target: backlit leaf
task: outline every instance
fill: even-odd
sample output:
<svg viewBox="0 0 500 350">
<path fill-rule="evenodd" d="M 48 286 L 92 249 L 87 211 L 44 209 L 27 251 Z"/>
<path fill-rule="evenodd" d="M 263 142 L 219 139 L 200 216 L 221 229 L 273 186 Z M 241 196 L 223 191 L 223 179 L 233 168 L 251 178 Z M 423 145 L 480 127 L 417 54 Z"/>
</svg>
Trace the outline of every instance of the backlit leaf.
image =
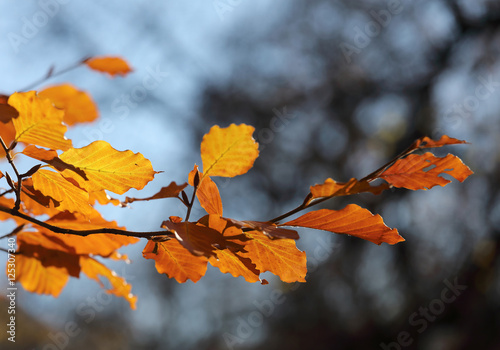
<svg viewBox="0 0 500 350">
<path fill-rule="evenodd" d="M 186 282 L 189 279 L 196 283 L 206 272 L 208 259 L 203 256 L 195 256 L 182 246 L 178 240 L 174 239 L 171 239 L 164 242 L 159 242 L 157 243 L 149 240 L 143 251 L 143 257 L 146 259 L 154 259 L 156 268 L 159 273 L 165 274 L 170 278 L 174 278 L 177 282 L 182 283 Z"/>
<path fill-rule="evenodd" d="M 93 258 L 86 256 L 81 256 L 80 259 L 81 271 L 86 274 L 90 278 L 96 280 L 103 289 L 105 285 L 100 280 L 100 276 L 105 278 L 111 283 L 111 288 L 106 290 L 107 292 L 126 299 L 129 303 L 132 309 L 136 309 L 137 296 L 132 295 L 131 290 L 132 286 L 126 282 L 123 278 L 120 277 L 113 271 Z"/>
<path fill-rule="evenodd" d="M 39 294 L 48 294 L 57 297 L 65 286 L 70 276 L 78 277 L 80 272 L 79 260 L 78 256 L 55 250 L 50 250 L 40 246 L 33 246 L 22 242 L 22 240 L 18 239 L 19 251 L 22 254 L 16 254 L 16 265 L 15 269 L 16 279 L 27 291 Z"/>
<path fill-rule="evenodd" d="M 385 190 L 389 188 L 389 185 L 383 184 L 376 186 L 371 186 L 368 181 L 359 181 L 355 178 L 351 178 L 348 182 L 337 182 L 329 177 L 323 184 L 314 185 L 310 187 L 310 191 L 312 195 L 312 199 L 318 198 L 340 196 L 351 195 L 360 193 L 365 192 L 370 192 L 374 194 L 378 194 Z"/>
<path fill-rule="evenodd" d="M 95 141 L 89 145 L 78 149 L 72 148 L 62 153 L 59 158 L 65 162 L 74 166 L 84 171 L 90 181 L 84 181 L 68 171 L 63 172 L 63 176 L 73 178 L 84 188 L 89 192 L 107 190 L 119 194 L 123 194 L 131 188 L 142 189 L 147 183 L 153 179 L 156 173 L 153 169 L 150 161 L 141 154 L 130 151 L 117 151 L 105 141 Z"/>
<path fill-rule="evenodd" d="M 222 217 L 223 212 L 223 208 L 221 199 L 219 191 L 217 186 L 213 180 L 208 176 L 203 176 L 203 174 L 198 172 L 198 167 L 196 164 L 195 167 L 190 173 L 189 176 L 189 182 L 193 187 L 194 183 L 194 177 L 197 171 L 201 179 L 196 194 L 201 206 L 205 209 L 208 214 L 217 214 Z"/>
<path fill-rule="evenodd" d="M 447 174 L 462 182 L 473 173 L 458 157 L 450 154 L 442 158 L 434 156 L 432 153 L 428 152 L 422 155 L 410 155 L 405 158 L 397 160 L 394 164 L 380 174 L 379 177 L 383 179 L 395 187 L 411 189 L 412 190 L 429 189 L 437 185 L 444 186 L 451 182 L 440 175 Z"/>
<path fill-rule="evenodd" d="M 253 138 L 252 135 L 255 129 L 251 126 L 243 124 L 239 125 L 232 124 L 228 127 L 222 128 L 216 125 L 211 128 L 209 133 L 204 136 L 201 145 L 201 156 L 203 164 L 203 171 L 205 176 L 217 176 L 232 177 L 244 174 L 252 167 L 255 160 L 258 156 L 258 145 Z"/>
<path fill-rule="evenodd" d="M 94 121 L 98 116 L 98 110 L 96 105 L 90 96 L 90 95 L 83 91 L 81 91 L 69 84 L 63 84 L 46 88 L 38 93 L 39 98 L 47 98 L 59 109 L 64 110 L 64 115 L 63 122 L 68 125 L 73 125 L 77 123 L 88 122 Z"/>
<path fill-rule="evenodd" d="M 170 230 L 181 244 L 184 247 L 190 252 L 195 255 L 203 255 L 208 257 L 216 254 L 214 252 L 217 246 L 222 248 L 226 246 L 222 235 L 216 230 L 189 222 L 180 222 L 164 221 L 162 227 Z"/>
<path fill-rule="evenodd" d="M 49 164 L 54 168 L 59 171 L 63 171 L 67 169 L 74 172 L 84 179 L 88 180 L 87 179 L 85 172 L 71 164 L 67 164 L 59 158 L 57 152 L 53 150 L 48 150 L 39 148 L 33 145 L 29 145 L 23 149 L 22 154 Z"/>
<path fill-rule="evenodd" d="M 397 229 L 391 229 L 385 225 L 380 215 L 374 215 L 368 210 L 360 207 L 354 204 L 349 204 L 344 209 L 338 210 L 322 209 L 315 211 L 309 212 L 294 220 L 284 223 L 279 226 L 294 226 L 310 228 L 328 231 L 340 234 L 347 234 L 370 241 L 379 245 L 384 242 L 390 244 L 395 244 L 404 240 L 398 233 Z"/>
<path fill-rule="evenodd" d="M 97 71 L 101 72 L 106 73 L 113 77 L 117 75 L 121 75 L 124 76 L 132 71 L 132 70 L 128 64 L 125 60 L 119 57 L 96 57 L 88 59 L 84 63 L 90 68 Z"/>
<path fill-rule="evenodd" d="M 37 97 L 35 90 L 30 92 L 15 93 L 11 95 L 8 102 L 12 106 L 19 112 L 19 117 L 12 120 L 16 131 L 15 141 L 23 142 L 49 148 L 56 150 L 68 150 L 72 145 L 71 141 L 65 138 L 66 127 L 63 123 L 64 111 L 56 109 L 49 100 Z"/>
<path fill-rule="evenodd" d="M 305 282 L 305 277 L 307 272 L 306 259 L 306 253 L 298 250 L 293 239 L 271 239 L 259 231 L 250 231 L 245 233 L 251 240 L 245 242 L 245 248 L 246 252 L 239 253 L 243 257 L 249 258 L 259 271 L 264 272 L 269 271 L 278 276 L 284 282 Z"/>
<path fill-rule="evenodd" d="M 58 173 L 42 169 L 36 172 L 32 177 L 33 183 L 33 187 L 45 195 L 51 197 L 60 203 L 55 209 L 62 211 L 67 210 L 71 212 L 80 212 L 86 216 L 90 216 L 93 209 L 88 202 L 89 202 L 89 196 L 87 192 L 68 181 Z"/>
</svg>

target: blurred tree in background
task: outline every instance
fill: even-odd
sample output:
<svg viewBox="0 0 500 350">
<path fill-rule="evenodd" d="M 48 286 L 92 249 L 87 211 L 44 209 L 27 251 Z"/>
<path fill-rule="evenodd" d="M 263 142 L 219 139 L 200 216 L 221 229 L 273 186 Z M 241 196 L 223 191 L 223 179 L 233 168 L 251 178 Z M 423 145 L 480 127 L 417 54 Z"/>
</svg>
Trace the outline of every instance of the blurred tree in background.
<svg viewBox="0 0 500 350">
<path fill-rule="evenodd" d="M 167 97 L 163 90 L 153 91 L 131 114 L 146 106 L 158 121 L 158 128 L 177 130 L 180 122 L 191 134 L 192 150 L 198 147 L 202 135 L 214 124 L 246 123 L 256 127 L 256 138 L 261 146 L 261 154 L 248 176 L 218 182 L 227 217 L 271 218 L 298 205 L 308 191 L 308 186 L 330 177 L 339 181 L 365 176 L 424 134 L 435 138 L 445 134 L 472 142 L 467 146 L 456 146 L 453 151 L 476 173 L 463 184 L 455 183 L 428 191 L 387 191 L 378 197 L 369 194 L 327 202 L 324 207 L 338 209 L 353 201 L 383 216 L 388 226 L 397 227 L 406 241 L 394 246 L 378 246 L 362 240 L 303 230 L 297 245 L 306 251 L 310 266 L 306 284 L 288 285 L 271 278 L 268 286 L 254 285 L 213 272 L 196 284 L 181 285 L 157 274 L 151 266 L 135 267 L 131 274 L 134 294 L 151 293 L 134 314 L 114 302 L 97 313 L 90 323 L 72 308 L 86 298 L 68 299 L 65 311 L 52 310 L 64 323 L 36 333 L 29 341 L 29 329 L 23 332 L 26 346 L 41 348 L 54 343 L 46 334 L 59 331 L 72 319 L 83 331 L 67 345 L 72 349 L 311 349 L 500 349 L 500 196 L 498 191 L 500 118 L 500 2 L 494 1 L 397 0 L 352 2 L 345 0 L 290 1 L 285 5 L 242 1 L 212 1 L 204 5 L 181 5 L 173 8 L 166 20 L 158 2 L 127 9 L 113 5 L 98 5 L 88 12 L 96 28 L 115 18 L 127 24 L 133 46 L 114 31 L 117 43 L 113 48 L 127 57 L 125 46 L 137 55 L 137 67 L 143 55 L 170 62 L 170 67 L 187 76 L 184 84 L 197 83 L 192 103 L 181 104 Z M 100 38 L 74 30 L 70 18 L 79 18 L 79 11 L 68 4 L 67 19 L 55 17 L 50 27 L 57 39 L 81 43 L 70 49 L 82 57 L 95 46 L 110 53 L 106 30 Z M 214 40 L 207 40 L 219 56 L 210 58 L 214 66 L 204 66 L 202 58 L 206 53 L 184 37 L 177 25 L 187 21 L 191 31 L 217 28 Z M 164 84 L 173 90 L 184 85 L 167 79 Z M 215 18 L 216 23 L 199 21 L 202 13 Z M 105 96 L 101 103 L 111 105 L 114 96 Z M 147 265 L 129 253 L 135 265 Z M 193 70 L 200 79 L 187 81 Z M 158 216 L 173 209 L 166 206 Z M 26 304 L 39 300 L 26 297 Z M 173 151 L 162 158 L 175 157 Z"/>
</svg>

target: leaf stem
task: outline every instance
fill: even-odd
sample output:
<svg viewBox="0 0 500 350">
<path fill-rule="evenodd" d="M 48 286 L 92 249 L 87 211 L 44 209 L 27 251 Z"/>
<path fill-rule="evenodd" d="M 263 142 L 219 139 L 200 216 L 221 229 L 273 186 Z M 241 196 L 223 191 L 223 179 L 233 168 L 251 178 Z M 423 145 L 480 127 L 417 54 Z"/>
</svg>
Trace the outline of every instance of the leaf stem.
<svg viewBox="0 0 500 350">
<path fill-rule="evenodd" d="M 70 71 L 76 68 L 85 63 L 85 61 L 89 59 L 89 57 L 85 57 L 85 58 L 67 67 L 60 70 L 61 71 L 54 72 L 54 66 L 51 67 L 44 77 L 41 78 L 36 81 L 29 84 L 22 89 L 17 90 L 19 91 L 26 91 L 32 89 L 38 85 L 53 77 L 55 77 L 61 75 Z"/>
</svg>

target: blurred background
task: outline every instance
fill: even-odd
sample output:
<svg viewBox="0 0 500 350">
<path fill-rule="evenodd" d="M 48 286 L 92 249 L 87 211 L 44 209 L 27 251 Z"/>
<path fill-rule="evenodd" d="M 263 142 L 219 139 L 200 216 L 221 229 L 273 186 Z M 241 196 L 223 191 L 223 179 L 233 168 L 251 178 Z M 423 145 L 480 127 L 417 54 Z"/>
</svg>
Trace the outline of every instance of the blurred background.
<svg viewBox="0 0 500 350">
<path fill-rule="evenodd" d="M 323 207 L 337 209 L 354 202 L 382 215 L 387 225 L 398 228 L 405 241 L 393 247 L 313 230 L 300 230 L 299 247 L 307 252 L 309 271 L 306 284 L 286 284 L 266 273 L 270 285 L 251 284 L 210 267 L 200 282 L 180 284 L 156 272 L 152 261 L 141 258 L 145 241 L 122 250 L 133 262 L 109 264 L 133 285 L 132 292 L 138 296 L 137 310 L 130 310 L 125 300 L 107 297 L 94 281 L 72 279 L 57 299 L 19 291 L 17 343 L 8 343 L 4 330 L 0 334 L 1 349 L 349 349 L 500 349 L 500 196 L 498 187 L 500 119 L 500 1 L 486 0 L 356 1 L 332 0 L 274 2 L 267 0 L 151 1 L 147 2 L 43 0 L 28 2 L 0 1 L 0 94 L 18 92 L 45 75 L 51 65 L 60 70 L 88 56 L 115 55 L 126 58 L 134 69 L 133 75 L 111 79 L 82 67 L 39 85 L 36 89 L 65 81 L 91 93 L 101 111 L 100 119 L 92 124 L 74 127 L 68 134 L 77 148 L 102 138 L 119 150 L 131 149 L 146 156 L 161 173 L 139 195 L 150 196 L 171 181 L 184 182 L 194 163 L 201 164 L 198 144 L 213 124 L 247 123 L 255 126 L 261 154 L 250 173 L 227 181 L 218 181 L 226 216 L 238 219 L 267 220 L 300 205 L 310 186 L 331 177 L 338 181 L 367 175 L 423 135 L 437 137 L 446 134 L 472 143 L 435 150 L 436 154 L 456 153 L 475 173 L 470 179 L 427 191 L 390 190 L 378 196 L 368 194 L 326 202 Z M 169 215 L 185 215 L 178 202 L 167 200 L 135 204 L 130 208 L 102 208 L 103 215 L 132 230 L 156 230 Z M 6 278 L 1 278 L 1 324 L 7 322 Z M 0 223 L 0 235 L 11 231 L 10 223 Z M 76 334 L 67 335 L 68 324 L 76 327 Z M 194 210 L 192 218 L 202 216 L 202 210 Z M 7 257 L 0 255 L 2 267 Z"/>
</svg>

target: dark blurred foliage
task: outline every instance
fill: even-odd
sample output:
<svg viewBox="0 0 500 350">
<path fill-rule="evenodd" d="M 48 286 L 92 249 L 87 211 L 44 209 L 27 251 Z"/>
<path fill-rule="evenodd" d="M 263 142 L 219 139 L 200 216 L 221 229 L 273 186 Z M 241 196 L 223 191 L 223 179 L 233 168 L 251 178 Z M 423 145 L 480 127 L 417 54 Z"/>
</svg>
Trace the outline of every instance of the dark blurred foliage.
<svg viewBox="0 0 500 350">
<path fill-rule="evenodd" d="M 199 126 L 199 136 L 212 124 L 246 123 L 256 126 L 256 137 L 264 147 L 244 191 L 249 196 L 255 193 L 265 194 L 259 217 L 272 217 L 298 204 L 309 186 L 330 177 L 342 181 L 366 175 L 424 134 L 438 138 L 442 133 L 466 138 L 472 145 L 435 151 L 458 153 L 477 173 L 464 183 L 416 194 L 409 191 L 394 191 L 378 196 L 347 198 L 326 204 L 330 208 L 341 208 L 345 203 L 354 201 L 385 217 L 386 221 L 398 228 L 407 241 L 392 247 L 368 247 L 369 243 L 345 237 L 335 238 L 340 247 L 307 278 L 307 286 L 285 294 L 286 298 L 267 319 L 264 314 L 264 333 L 249 345 L 246 340 L 253 332 L 245 332 L 245 321 L 238 325 L 232 317 L 226 327 L 235 337 L 225 341 L 238 349 L 374 349 L 385 343 L 388 349 L 500 349 L 500 285 L 498 163 L 498 111 L 472 107 L 461 115 L 447 111 L 452 107 L 440 99 L 453 85 L 441 87 L 442 80 L 453 74 L 476 77 L 499 76 L 500 22 L 500 3 L 493 1 L 387 1 L 296 1 L 272 26 L 245 33 L 236 31 L 226 46 L 227 54 L 238 57 L 231 78 L 221 83 L 207 83 L 200 110 L 205 122 Z M 454 302 L 440 306 L 441 293 L 447 286 L 445 280 L 467 287 Z M 206 339 L 199 348 L 225 346 L 218 332 L 207 347 Z M 419 314 L 410 319 L 413 313 L 430 306 L 438 316 Z M 258 310 L 254 305 L 243 317 L 252 330 L 251 313 Z M 492 138 L 486 148 L 480 149 L 481 138 Z M 463 103 L 474 90 L 465 90 L 459 102 Z M 485 157 L 494 163 L 484 167 Z M 500 99 L 497 90 L 492 99 Z M 309 230 L 302 235 L 317 234 Z"/>
<path fill-rule="evenodd" d="M 300 205 L 310 186 L 330 177 L 338 181 L 367 175 L 423 135 L 438 137 L 444 133 L 472 143 L 434 151 L 440 155 L 451 152 L 460 156 L 476 173 L 464 182 L 424 191 L 389 190 L 378 196 L 366 195 L 337 199 L 321 204 L 325 208 L 340 209 L 348 203 L 357 203 L 382 216 L 387 225 L 398 228 L 406 243 L 377 246 L 367 241 L 303 229 L 297 245 L 308 253 L 309 272 L 306 284 L 285 284 L 268 274 L 269 285 L 250 284 L 210 269 L 201 282 L 180 284 L 156 273 L 152 262 L 140 260 L 140 247 L 126 275 L 139 299 L 138 310 L 132 311 L 115 298 L 88 322 L 75 310 L 88 299 L 69 295 L 87 281 L 63 293 L 57 302 L 72 303 L 47 312 L 43 327 L 23 314 L 18 331 L 26 348 L 49 349 L 55 346 L 48 334 L 63 331 L 68 322 L 75 322 L 81 331 L 64 348 L 87 349 L 383 349 L 382 342 L 387 349 L 500 349 L 500 196 L 498 191 L 500 122 L 497 114 L 500 109 L 500 2 L 484 0 L 358 1 L 339 0 L 287 1 L 287 5 L 263 6 L 243 1 L 229 1 L 231 10 L 222 14 L 228 20 L 239 11 L 253 10 L 232 23 L 218 42 L 229 75 L 213 76 L 207 74 L 199 93 L 198 105 L 173 112 L 176 101 L 164 101 L 164 90 L 151 91 L 155 112 L 167 127 L 173 126 L 168 118 L 184 118 L 194 134 L 192 148 L 197 149 L 202 136 L 214 124 L 247 123 L 256 127 L 255 137 L 260 143 L 261 154 L 249 174 L 226 181 L 217 179 L 224 204 L 225 216 L 241 219 L 267 220 Z M 123 20 L 137 25 L 133 34 L 142 55 L 149 55 L 151 43 L 158 46 L 159 59 L 176 62 L 182 72 L 197 71 L 197 57 L 185 58 L 184 44 L 169 21 L 163 20 L 160 3 L 145 3 L 142 17 L 123 9 Z M 76 31 L 79 50 L 74 55 L 88 55 L 90 48 L 100 43 L 101 37 Z M 72 32 L 69 16 L 55 16 L 53 31 Z M 29 305 L 35 298 L 28 296 L 19 303 L 21 310 L 39 309 L 43 303 Z M 96 23 L 107 17 L 106 5 L 97 6 Z M 174 13 L 183 18 L 196 19 L 196 14 Z M 453 294 L 449 285 L 467 286 Z M 166 218 L 148 218 L 148 225 Z M 127 83 L 129 91 L 140 80 Z M 193 157 L 188 159 L 186 167 L 192 168 Z M 107 102 L 116 97 L 112 91 Z"/>
</svg>

